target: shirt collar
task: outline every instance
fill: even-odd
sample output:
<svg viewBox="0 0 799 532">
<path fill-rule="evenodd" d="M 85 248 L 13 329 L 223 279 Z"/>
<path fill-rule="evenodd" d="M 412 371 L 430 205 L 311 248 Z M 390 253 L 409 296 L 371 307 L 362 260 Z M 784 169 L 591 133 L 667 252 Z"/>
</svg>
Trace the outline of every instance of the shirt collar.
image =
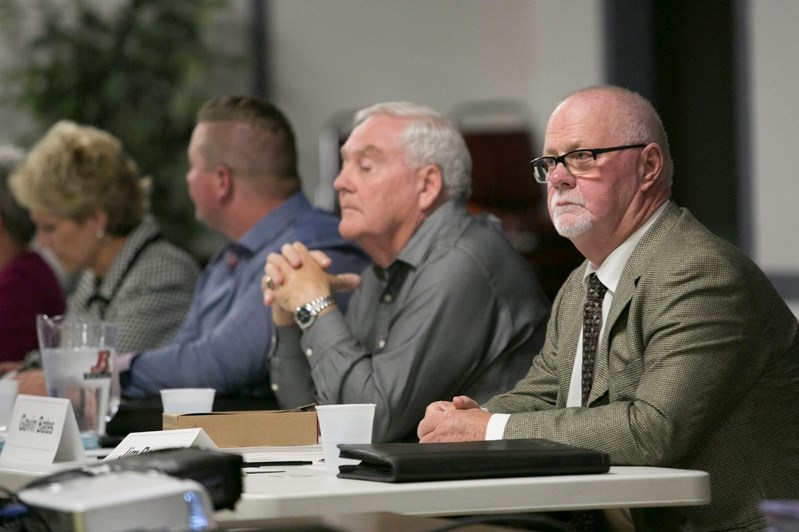
<svg viewBox="0 0 799 532">
<path fill-rule="evenodd" d="M 110 298 L 118 285 L 122 283 L 131 263 L 135 260 L 143 248 L 151 242 L 160 237 L 160 228 L 153 215 L 147 214 L 133 231 L 127 235 L 123 246 L 113 261 L 107 273 L 102 279 L 95 277 L 95 294 Z"/>
<path fill-rule="evenodd" d="M 289 197 L 276 208 L 267 214 L 252 227 L 232 246 L 240 257 L 254 254 L 257 250 L 261 249 L 284 233 L 286 227 L 292 223 L 296 213 L 301 210 L 305 211 L 311 204 L 302 192 L 298 192 Z"/>
<path fill-rule="evenodd" d="M 669 202 L 668 200 L 662 204 L 642 226 L 631 235 L 609 255 L 597 270 L 593 264 L 589 262 L 584 273 L 583 283 L 587 290 L 588 275 L 595 272 L 602 283 L 610 291 L 615 293 L 616 289 L 621 277 L 623 270 L 636 246 L 643 236 L 647 231 L 664 211 Z"/>
<path fill-rule="evenodd" d="M 462 208 L 462 203 L 456 200 L 448 200 L 437 208 L 417 229 L 393 263 L 400 261 L 409 265 L 414 268 L 423 262 L 430 253 L 434 244 L 438 242 L 438 237 L 443 227 L 447 226 L 452 223 L 452 220 L 460 216 L 467 216 L 466 210 Z"/>
</svg>

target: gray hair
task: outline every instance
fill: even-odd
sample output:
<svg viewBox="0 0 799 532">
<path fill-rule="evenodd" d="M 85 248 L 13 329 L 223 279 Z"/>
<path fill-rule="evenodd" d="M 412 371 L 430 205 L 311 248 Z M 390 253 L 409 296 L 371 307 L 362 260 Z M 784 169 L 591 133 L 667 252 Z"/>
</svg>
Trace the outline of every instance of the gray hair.
<svg viewBox="0 0 799 532">
<path fill-rule="evenodd" d="M 471 176 L 472 164 L 470 155 L 462 136 L 449 121 L 431 108 L 407 102 L 385 102 L 368 107 L 357 112 L 354 119 L 354 126 L 357 126 L 372 116 L 383 115 L 415 119 L 406 127 L 402 137 L 408 164 L 416 168 L 429 164 L 437 165 L 442 174 L 447 198 L 465 200 L 471 195 Z"/>
<path fill-rule="evenodd" d="M 28 211 L 16 201 L 8 187 L 8 180 L 10 176 L 22 162 L 25 154 L 22 149 L 14 146 L 6 145 L 0 147 L 0 217 L 7 232 L 18 244 L 25 246 L 29 244 L 35 233 L 35 227 L 30 218 Z"/>
</svg>

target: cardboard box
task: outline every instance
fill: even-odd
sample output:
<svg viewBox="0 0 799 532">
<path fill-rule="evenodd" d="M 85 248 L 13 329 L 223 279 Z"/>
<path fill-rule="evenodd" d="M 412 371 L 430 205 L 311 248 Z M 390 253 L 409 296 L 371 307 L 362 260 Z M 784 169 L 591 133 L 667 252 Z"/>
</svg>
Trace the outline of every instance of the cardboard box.
<svg viewBox="0 0 799 532">
<path fill-rule="evenodd" d="M 284 410 L 264 411 L 217 412 L 200 414 L 185 414 L 163 413 L 163 430 L 195 428 L 202 428 L 219 448 L 269 446 L 314 445 L 318 443 L 317 415 L 315 411 Z"/>
</svg>

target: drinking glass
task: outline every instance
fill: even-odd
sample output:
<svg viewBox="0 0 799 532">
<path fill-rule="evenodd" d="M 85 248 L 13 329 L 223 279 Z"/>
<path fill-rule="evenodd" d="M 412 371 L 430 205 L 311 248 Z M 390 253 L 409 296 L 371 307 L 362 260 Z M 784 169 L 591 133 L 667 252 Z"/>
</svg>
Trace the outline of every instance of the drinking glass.
<svg viewBox="0 0 799 532">
<path fill-rule="evenodd" d="M 80 432 L 98 435 L 104 434 L 106 421 L 114 415 L 119 406 L 120 395 L 115 346 L 117 326 L 112 323 L 71 319 L 64 315 L 50 317 L 42 314 L 37 316 L 37 331 L 48 395 L 52 397 L 68 398 L 71 402 Z"/>
</svg>

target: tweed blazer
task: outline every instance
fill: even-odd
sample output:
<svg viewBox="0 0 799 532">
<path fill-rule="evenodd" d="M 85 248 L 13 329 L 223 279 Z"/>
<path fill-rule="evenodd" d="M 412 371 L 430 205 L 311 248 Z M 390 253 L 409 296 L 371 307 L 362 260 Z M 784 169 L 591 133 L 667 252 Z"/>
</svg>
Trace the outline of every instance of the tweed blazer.
<svg viewBox="0 0 799 532">
<path fill-rule="evenodd" d="M 555 300 L 544 346 L 526 376 L 512 390 L 491 400 L 485 407 L 492 412 L 512 413 L 505 428 L 505 438 L 544 438 L 608 452 L 614 465 L 646 465 L 704 470 L 710 473 L 712 501 L 708 506 L 632 510 L 637 530 L 760 530 L 766 527 L 756 506 L 761 499 L 799 499 L 799 336 L 797 320 L 758 267 L 734 247 L 711 233 L 688 212 L 671 203 L 642 238 L 626 264 L 612 302 L 596 361 L 594 381 L 587 408 L 565 408 L 582 319 L 584 263 L 570 275 Z"/>
<path fill-rule="evenodd" d="M 160 236 L 160 229 L 154 218 L 149 215 L 129 235 L 125 244 L 115 258 L 107 275 L 100 281 L 89 269 L 83 272 L 75 288 L 68 298 L 67 314 L 76 319 L 97 319 L 116 323 L 118 327 L 116 350 L 121 353 L 160 347 L 172 338 L 189 308 L 199 271 L 196 261 L 187 253 Z"/>
</svg>

